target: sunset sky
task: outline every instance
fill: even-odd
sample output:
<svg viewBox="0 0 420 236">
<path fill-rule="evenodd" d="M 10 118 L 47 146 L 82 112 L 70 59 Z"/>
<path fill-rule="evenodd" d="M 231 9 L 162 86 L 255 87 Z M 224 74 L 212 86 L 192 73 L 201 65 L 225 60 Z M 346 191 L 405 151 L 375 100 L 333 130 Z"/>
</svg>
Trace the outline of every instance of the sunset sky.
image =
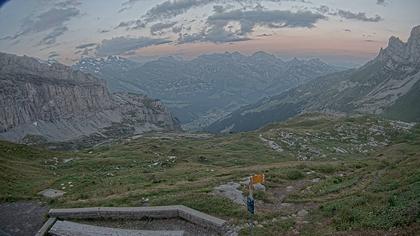
<svg viewBox="0 0 420 236">
<path fill-rule="evenodd" d="M 389 36 L 396 36 L 406 41 L 412 27 L 420 24 L 420 0 L 230 0 L 114 0 L 110 1 L 98 0 L 12 0 L 0 2 L 0 51 L 4 52 L 37 57 L 44 59 L 55 59 L 66 64 L 72 64 L 84 56 L 99 57 L 110 55 L 118 55 L 137 60 L 143 60 L 163 56 L 177 56 L 189 58 L 205 53 L 236 51 L 247 54 L 262 50 L 286 59 L 294 57 L 303 58 L 318 57 L 330 63 L 348 66 L 359 65 L 374 57 L 381 47 L 386 47 Z"/>
</svg>

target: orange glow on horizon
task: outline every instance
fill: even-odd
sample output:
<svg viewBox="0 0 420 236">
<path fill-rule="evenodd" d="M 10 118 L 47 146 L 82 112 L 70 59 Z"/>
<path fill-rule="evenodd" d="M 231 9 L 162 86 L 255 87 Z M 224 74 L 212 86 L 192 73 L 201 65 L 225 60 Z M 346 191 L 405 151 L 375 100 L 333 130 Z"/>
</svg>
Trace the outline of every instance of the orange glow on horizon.
<svg viewBox="0 0 420 236">
<path fill-rule="evenodd" d="M 326 36 L 322 37 L 294 36 L 282 36 L 276 35 L 271 37 L 257 38 L 252 40 L 230 43 L 219 44 L 202 42 L 187 44 L 180 44 L 176 45 L 172 44 L 153 46 L 137 50 L 137 55 L 146 56 L 175 55 L 181 55 L 190 58 L 195 57 L 201 54 L 230 51 L 228 52 L 238 51 L 246 54 L 250 54 L 259 51 L 264 51 L 275 54 L 280 54 L 282 53 L 298 55 L 324 54 L 342 56 L 350 56 L 370 58 L 376 56 L 381 47 L 386 47 L 386 41 L 377 41 L 369 42 L 359 39 L 328 39 Z"/>
</svg>

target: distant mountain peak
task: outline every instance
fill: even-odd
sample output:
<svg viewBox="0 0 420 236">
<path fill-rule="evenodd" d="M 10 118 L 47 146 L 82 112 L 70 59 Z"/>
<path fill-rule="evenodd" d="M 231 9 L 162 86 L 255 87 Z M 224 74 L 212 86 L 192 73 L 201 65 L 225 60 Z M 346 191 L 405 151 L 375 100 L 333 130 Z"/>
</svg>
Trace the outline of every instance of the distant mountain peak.
<svg viewBox="0 0 420 236">
<path fill-rule="evenodd" d="M 299 58 L 294 57 L 293 59 L 287 62 L 288 64 L 293 65 L 298 65 L 302 64 L 303 60 L 297 59 Z"/>
<path fill-rule="evenodd" d="M 318 64 L 327 64 L 319 58 L 313 58 L 308 61 L 310 62 Z"/>
<path fill-rule="evenodd" d="M 249 57 L 254 58 L 262 60 L 274 60 L 279 59 L 273 55 L 263 51 L 258 51 L 256 52 Z"/>
<path fill-rule="evenodd" d="M 264 51 L 258 51 L 253 54 L 251 55 L 254 56 L 273 56 L 273 55 L 268 53 Z"/>
<path fill-rule="evenodd" d="M 415 26 L 412 30 L 409 38 L 406 43 L 402 41 L 397 37 L 394 36 L 390 37 L 389 42 L 387 48 L 381 50 L 378 56 L 377 60 L 379 60 L 386 63 L 388 67 L 393 68 L 398 65 L 402 63 L 406 64 L 407 63 L 413 63 L 415 64 L 420 62 L 420 26 Z"/>
<path fill-rule="evenodd" d="M 410 38 L 413 38 L 420 39 L 420 25 L 416 26 L 412 29 L 410 36 Z"/>
</svg>

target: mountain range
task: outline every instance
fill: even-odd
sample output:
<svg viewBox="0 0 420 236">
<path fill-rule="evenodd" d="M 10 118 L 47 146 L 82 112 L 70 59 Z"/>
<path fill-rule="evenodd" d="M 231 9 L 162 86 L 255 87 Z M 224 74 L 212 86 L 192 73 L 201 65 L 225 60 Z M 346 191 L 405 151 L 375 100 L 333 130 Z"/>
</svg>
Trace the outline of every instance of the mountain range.
<svg viewBox="0 0 420 236">
<path fill-rule="evenodd" d="M 58 142 L 72 140 L 93 135 L 105 138 L 127 134 L 131 135 L 153 130 L 176 130 L 180 128 L 178 122 L 160 101 L 141 95 L 129 93 L 110 93 L 104 81 L 98 79 L 92 75 L 86 74 L 59 63 L 47 62 L 25 56 L 18 56 L 4 53 L 0 53 L 0 139 L 24 143 L 41 142 Z"/>
<path fill-rule="evenodd" d="M 414 27 L 407 42 L 402 42 L 399 38 L 391 37 L 387 48 L 381 49 L 377 57 L 358 69 L 352 69 L 323 76 L 275 96 L 261 100 L 251 105 L 245 106 L 235 111 L 226 117 L 210 125 L 207 130 L 211 132 L 236 132 L 256 129 L 270 122 L 285 120 L 298 114 L 310 112 L 317 112 L 350 114 L 361 113 L 374 114 L 405 121 L 420 122 L 420 26 Z"/>
<path fill-rule="evenodd" d="M 141 93 L 162 100 L 180 121 L 185 129 L 200 129 L 208 125 L 244 105 L 253 103 L 265 97 L 269 97 L 303 84 L 320 76 L 339 71 L 341 68 L 329 65 L 318 59 L 304 60 L 295 59 L 288 61 L 284 61 L 273 55 L 263 52 L 258 52 L 249 56 L 243 55 L 237 52 L 231 53 L 227 52 L 200 56 L 191 60 L 185 60 L 173 57 L 165 57 L 141 64 L 119 57 L 113 56 L 105 58 L 84 58 L 75 64 L 73 68 L 96 76 L 107 81 L 111 90 L 117 92 L 123 91 Z"/>
</svg>

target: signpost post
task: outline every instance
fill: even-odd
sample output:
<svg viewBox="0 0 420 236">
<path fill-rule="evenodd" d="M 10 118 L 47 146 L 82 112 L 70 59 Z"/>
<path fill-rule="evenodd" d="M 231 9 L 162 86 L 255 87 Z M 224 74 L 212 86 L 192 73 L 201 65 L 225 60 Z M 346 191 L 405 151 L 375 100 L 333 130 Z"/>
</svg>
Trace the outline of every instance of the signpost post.
<svg viewBox="0 0 420 236">
<path fill-rule="evenodd" d="M 249 227 L 250 235 L 252 236 L 253 234 L 253 227 L 254 225 L 253 220 L 253 216 L 255 213 L 255 201 L 253 197 L 253 192 L 254 184 L 261 184 L 265 182 L 265 175 L 263 174 L 259 174 L 251 176 L 250 175 L 249 182 L 249 194 L 247 198 L 247 209 L 249 213 Z"/>
<path fill-rule="evenodd" d="M 249 227 L 250 235 L 252 236 L 253 234 L 253 218 L 255 207 L 255 202 L 252 195 L 252 194 L 251 190 L 247 198 L 247 207 L 249 214 Z"/>
</svg>

